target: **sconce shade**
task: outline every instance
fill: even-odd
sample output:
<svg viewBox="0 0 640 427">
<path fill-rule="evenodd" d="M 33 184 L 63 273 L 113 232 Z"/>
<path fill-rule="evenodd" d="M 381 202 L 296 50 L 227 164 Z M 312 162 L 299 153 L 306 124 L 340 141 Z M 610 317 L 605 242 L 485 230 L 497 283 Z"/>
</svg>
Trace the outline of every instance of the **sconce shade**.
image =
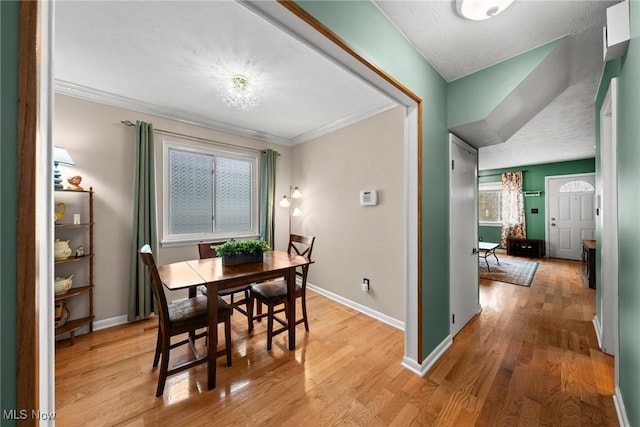
<svg viewBox="0 0 640 427">
<path fill-rule="evenodd" d="M 280 207 L 287 208 L 290 206 L 290 202 L 286 195 L 285 195 L 278 203 Z"/>
</svg>

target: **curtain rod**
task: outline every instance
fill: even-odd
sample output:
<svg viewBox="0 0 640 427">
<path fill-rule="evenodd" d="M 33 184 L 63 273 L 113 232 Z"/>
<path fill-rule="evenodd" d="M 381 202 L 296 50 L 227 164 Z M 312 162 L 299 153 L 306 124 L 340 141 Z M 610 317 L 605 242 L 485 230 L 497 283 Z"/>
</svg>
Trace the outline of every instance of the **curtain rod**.
<svg viewBox="0 0 640 427">
<path fill-rule="evenodd" d="M 266 150 L 257 149 L 223 142 L 189 135 L 160 129 L 155 129 L 154 127 L 154 131 L 160 133 L 165 134 L 171 136 L 176 136 L 193 140 L 202 142 L 213 143 L 224 146 L 235 148 L 239 148 L 255 152 L 264 153 Z M 124 120 L 120 122 L 129 128 L 136 125 L 128 120 Z M 280 153 L 277 153 L 277 157 L 281 155 Z"/>
<path fill-rule="evenodd" d="M 501 173 L 493 173 L 485 174 L 480 173 L 479 172 L 478 177 L 498 176 L 500 176 L 503 174 Z M 522 170 L 523 173 L 528 172 L 528 170 Z M 516 171 L 511 171 L 514 172 L 518 172 Z"/>
</svg>

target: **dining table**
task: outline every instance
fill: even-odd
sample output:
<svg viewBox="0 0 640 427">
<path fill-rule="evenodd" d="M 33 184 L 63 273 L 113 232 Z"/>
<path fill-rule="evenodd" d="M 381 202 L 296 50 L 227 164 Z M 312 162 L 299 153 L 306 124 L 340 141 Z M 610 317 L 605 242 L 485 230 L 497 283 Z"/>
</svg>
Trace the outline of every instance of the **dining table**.
<svg viewBox="0 0 640 427">
<path fill-rule="evenodd" d="M 162 283 L 167 289 L 172 291 L 184 289 L 191 289 L 190 295 L 194 295 L 197 287 L 203 285 L 207 287 L 208 318 L 208 327 L 207 336 L 208 340 L 207 353 L 208 379 L 208 389 L 213 389 L 216 385 L 217 301 L 219 291 L 238 286 L 284 277 L 287 284 L 288 296 L 287 312 L 288 326 L 288 350 L 294 350 L 296 345 L 295 330 L 295 292 L 296 268 L 313 263 L 307 258 L 284 251 L 274 250 L 263 253 L 263 261 L 236 265 L 224 265 L 221 257 L 182 261 L 158 266 L 158 272 Z"/>
</svg>

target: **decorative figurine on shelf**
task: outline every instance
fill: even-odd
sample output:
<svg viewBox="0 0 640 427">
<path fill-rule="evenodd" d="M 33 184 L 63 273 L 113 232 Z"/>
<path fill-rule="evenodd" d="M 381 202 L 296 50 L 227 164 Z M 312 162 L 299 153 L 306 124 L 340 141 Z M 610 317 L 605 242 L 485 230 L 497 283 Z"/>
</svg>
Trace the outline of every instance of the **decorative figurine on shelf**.
<svg viewBox="0 0 640 427">
<path fill-rule="evenodd" d="M 70 185 L 69 189 L 76 191 L 84 191 L 84 190 L 80 185 L 82 178 L 81 176 L 74 176 L 67 179 Z"/>
<path fill-rule="evenodd" d="M 62 202 L 60 202 L 55 205 L 58 209 L 54 212 L 54 222 L 56 222 L 64 217 L 66 208 L 65 204 Z"/>
<path fill-rule="evenodd" d="M 75 255 L 76 258 L 81 257 L 85 255 L 83 246 L 79 246 L 76 250 Z"/>
</svg>

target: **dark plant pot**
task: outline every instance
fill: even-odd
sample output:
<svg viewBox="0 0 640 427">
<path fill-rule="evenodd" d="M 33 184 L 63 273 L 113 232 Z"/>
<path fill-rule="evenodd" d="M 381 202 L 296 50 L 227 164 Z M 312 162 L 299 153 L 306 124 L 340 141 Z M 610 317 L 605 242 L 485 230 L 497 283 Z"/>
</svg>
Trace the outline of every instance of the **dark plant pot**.
<svg viewBox="0 0 640 427">
<path fill-rule="evenodd" d="M 244 254 L 228 255 L 222 257 L 222 265 L 226 266 L 230 266 L 250 263 L 254 263 L 263 262 L 263 254 L 261 251 L 260 253 Z"/>
</svg>

